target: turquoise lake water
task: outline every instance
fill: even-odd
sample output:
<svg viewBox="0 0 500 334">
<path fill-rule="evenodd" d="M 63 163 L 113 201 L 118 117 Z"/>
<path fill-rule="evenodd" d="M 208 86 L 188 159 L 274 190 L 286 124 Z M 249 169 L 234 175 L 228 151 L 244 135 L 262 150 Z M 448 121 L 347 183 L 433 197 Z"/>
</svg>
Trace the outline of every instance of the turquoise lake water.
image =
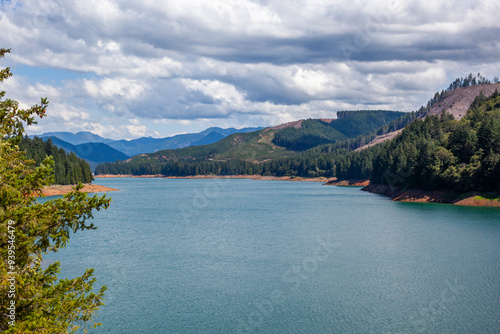
<svg viewBox="0 0 500 334">
<path fill-rule="evenodd" d="M 95 223 L 99 228 L 94 231 L 80 231 L 72 237 L 67 248 L 48 258 L 61 260 L 62 276 L 74 277 L 83 273 L 86 268 L 94 268 L 99 285 L 107 285 L 105 306 L 99 311 L 97 320 L 104 325 L 89 333 L 135 334 L 140 333 L 500 333 L 500 209 L 461 207 L 447 205 L 392 202 L 381 196 L 363 192 L 359 188 L 324 186 L 319 183 L 223 179 L 213 180 L 151 179 L 125 178 L 121 179 L 98 179 L 96 183 L 121 190 L 107 194 L 114 198 L 110 208 L 96 213 Z"/>
</svg>

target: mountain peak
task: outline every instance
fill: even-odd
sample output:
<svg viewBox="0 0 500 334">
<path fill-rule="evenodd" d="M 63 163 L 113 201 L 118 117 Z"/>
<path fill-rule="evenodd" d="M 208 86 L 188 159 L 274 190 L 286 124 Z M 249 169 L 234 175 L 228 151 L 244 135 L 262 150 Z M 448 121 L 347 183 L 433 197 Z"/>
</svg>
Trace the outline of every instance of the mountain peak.
<svg viewBox="0 0 500 334">
<path fill-rule="evenodd" d="M 292 127 L 297 129 L 301 128 L 302 124 L 304 120 L 302 119 L 300 120 L 294 121 L 286 123 L 285 123 L 275 126 L 269 128 L 267 129 L 271 129 L 278 130 L 288 128 L 292 128 Z"/>
<path fill-rule="evenodd" d="M 437 115 L 446 112 L 454 116 L 455 119 L 460 119 L 465 116 L 472 103 L 476 97 L 482 94 L 488 97 L 492 95 L 496 90 L 500 91 L 500 83 L 495 83 L 491 84 L 479 84 L 471 86 L 458 88 L 444 94 L 442 99 L 437 104 L 433 105 L 429 113 L 431 115 Z"/>
</svg>

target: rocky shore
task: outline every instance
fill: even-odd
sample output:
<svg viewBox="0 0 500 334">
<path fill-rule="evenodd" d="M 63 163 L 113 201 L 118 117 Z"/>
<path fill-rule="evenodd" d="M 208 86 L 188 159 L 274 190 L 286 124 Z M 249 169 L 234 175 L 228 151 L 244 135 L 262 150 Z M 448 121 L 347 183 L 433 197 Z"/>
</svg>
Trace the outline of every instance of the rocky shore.
<svg viewBox="0 0 500 334">
<path fill-rule="evenodd" d="M 68 193 L 73 190 L 74 185 L 52 185 L 43 188 L 42 193 L 45 196 L 55 196 L 64 195 Z M 118 191 L 118 189 L 111 188 L 100 185 L 94 184 L 84 184 L 84 187 L 80 190 L 83 192 L 90 193 L 105 192 Z"/>
<path fill-rule="evenodd" d="M 184 176 L 174 176 L 152 175 L 137 175 L 139 176 L 131 175 L 117 175 L 106 174 L 102 175 L 96 175 L 95 178 L 109 178 L 128 177 L 151 178 L 158 177 L 162 178 L 175 179 L 241 179 L 264 180 L 291 181 L 302 182 L 328 182 L 334 179 L 333 178 L 329 179 L 324 177 L 315 178 L 293 177 L 289 176 L 277 177 L 273 176 L 251 175 L 206 175 Z"/>
<path fill-rule="evenodd" d="M 361 190 L 383 195 L 389 197 L 394 201 L 409 202 L 436 203 L 442 203 L 466 206 L 477 206 L 500 207 L 500 195 L 496 194 L 471 193 L 465 194 L 461 194 L 442 190 L 428 191 L 414 189 L 410 190 L 405 190 L 389 186 L 370 184 L 369 180 L 360 180 L 356 179 L 348 180 L 339 180 L 335 178 L 310 178 L 285 176 L 281 177 L 254 175 L 231 175 L 227 176 L 215 175 L 177 176 L 151 175 L 142 175 L 138 176 L 130 175 L 96 175 L 95 178 L 107 178 L 130 177 L 149 178 L 190 179 L 241 179 L 264 180 L 301 182 L 321 182 L 325 185 L 346 186 L 352 186 L 363 187 Z M 47 197 L 66 193 L 71 190 L 71 186 L 52 186 L 51 189 L 43 190 Z M 99 192 L 116 191 L 116 189 L 91 184 L 84 187 L 83 191 L 88 192 Z M 65 190 L 58 187 L 70 187 Z"/>
<path fill-rule="evenodd" d="M 333 179 L 323 185 L 327 185 L 344 186 L 352 186 L 365 187 L 369 185 L 370 181 L 367 179 L 361 179 L 363 180 L 357 179 L 341 180 Z"/>
<path fill-rule="evenodd" d="M 475 192 L 465 194 L 461 194 L 448 191 L 440 190 L 428 191 L 415 189 L 405 190 L 394 187 L 383 185 L 376 185 L 372 184 L 363 188 L 362 190 L 390 197 L 393 201 L 410 202 L 435 203 L 442 203 L 466 206 L 477 206 L 500 207 L 500 196 L 497 194 L 487 194 Z"/>
</svg>

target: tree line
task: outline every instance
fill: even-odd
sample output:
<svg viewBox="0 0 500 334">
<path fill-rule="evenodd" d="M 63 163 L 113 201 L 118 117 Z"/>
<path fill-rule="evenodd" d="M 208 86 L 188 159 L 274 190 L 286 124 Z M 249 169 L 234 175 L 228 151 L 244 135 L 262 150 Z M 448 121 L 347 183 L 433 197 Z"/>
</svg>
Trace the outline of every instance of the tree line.
<svg viewBox="0 0 500 334">
<path fill-rule="evenodd" d="M 303 145 L 303 151 L 295 155 L 274 159 L 259 163 L 235 159 L 220 161 L 208 159 L 198 160 L 168 161 L 156 159 L 153 155 L 142 161 L 108 163 L 97 167 L 96 174 L 162 174 L 168 176 L 213 175 L 234 175 L 249 174 L 269 176 L 331 177 L 341 179 L 370 179 L 372 183 L 408 188 L 431 189 L 447 189 L 463 192 L 474 190 L 493 191 L 500 191 L 500 96 L 496 91 L 490 98 L 481 95 L 475 99 L 465 117 L 458 121 L 448 114 L 437 116 L 427 115 L 433 100 L 415 112 L 405 114 L 384 125 L 376 131 L 360 134 L 353 138 L 341 139 L 340 135 L 336 141 L 308 148 L 309 134 L 328 140 L 333 139 L 338 132 L 331 132 L 332 137 L 328 138 L 329 133 L 324 131 L 327 123 L 310 120 L 304 121 L 305 129 L 302 138 L 298 129 L 282 131 L 283 136 L 278 140 L 288 140 L 291 144 L 294 138 L 300 140 L 296 145 Z M 355 150 L 370 142 L 378 135 L 382 135 L 400 129 L 404 129 L 400 135 L 390 141 L 361 150 Z M 456 83 L 464 86 L 487 82 L 479 75 L 455 80 Z M 341 119 L 352 116 L 345 112 L 340 114 Z M 435 102 L 442 98 L 443 94 L 437 93 Z"/>
<path fill-rule="evenodd" d="M 353 151 L 371 142 L 376 136 L 381 135 L 404 128 L 420 115 L 415 112 L 403 114 L 376 131 L 362 134 L 351 138 L 329 142 L 337 132 L 340 138 L 347 138 L 342 133 L 323 122 L 315 120 L 305 120 L 301 125 L 306 128 L 302 131 L 293 128 L 294 132 L 282 131 L 283 136 L 278 140 L 290 140 L 290 147 L 306 149 L 292 156 L 274 159 L 261 163 L 256 163 L 239 159 L 233 159 L 221 161 L 206 159 L 173 159 L 170 155 L 167 160 L 157 158 L 150 156 L 145 159 L 101 164 L 96 167 L 96 174 L 111 174 L 150 175 L 161 174 L 167 176 L 220 175 L 241 175 L 245 174 L 271 176 L 329 177 L 335 177 L 345 179 L 356 179 L 369 178 L 374 156 L 380 149 L 379 145 L 357 152 Z M 308 144 L 311 137 L 315 137 L 315 147 L 307 149 Z M 320 139 L 324 139 L 328 144 L 322 144 Z M 291 144 L 294 137 L 298 143 Z M 356 112 L 349 112 L 351 117 Z M 367 111 L 362 114 L 369 115 Z M 333 134 L 329 139 L 328 134 Z"/>
<path fill-rule="evenodd" d="M 487 191 L 500 191 L 500 95 L 496 91 L 489 99 L 483 95 L 477 96 L 466 116 L 459 121 L 447 114 L 439 116 L 429 116 L 422 120 L 417 120 L 404 129 L 401 135 L 386 145 L 381 153 L 375 157 L 371 179 L 372 183 L 407 188 L 414 188 L 431 190 L 438 189 L 447 189 L 463 192 L 476 190 Z"/>
<path fill-rule="evenodd" d="M 394 140 L 359 151 L 353 150 L 364 142 L 359 140 L 364 137 L 316 147 L 294 156 L 275 159 L 259 164 L 241 160 L 215 161 L 211 160 L 195 161 L 175 161 L 164 163 L 152 158 L 144 162 L 110 163 L 98 166 L 97 172 L 103 174 L 162 174 L 167 176 L 214 175 L 236 175 L 249 174 L 270 176 L 333 177 L 341 179 L 370 179 L 374 183 L 410 188 L 431 189 L 440 189 L 445 188 L 463 192 L 473 190 L 500 191 L 500 95 L 496 92 L 489 99 L 482 95 L 477 97 L 466 117 L 458 121 L 448 114 L 437 116 L 427 116 L 425 120 L 415 119 L 416 113 L 407 115 L 407 120 L 412 122 Z"/>
<path fill-rule="evenodd" d="M 19 144 L 25 132 L 23 127 L 36 124 L 35 117 L 44 118 L 49 101 L 41 97 L 40 104 L 26 109 L 19 108 L 19 102 L 5 97 L 5 91 L 0 91 L 0 260 L 0 276 L 2 280 L 0 287 L 0 332 L 7 334 L 32 333 L 63 333 L 84 332 L 99 325 L 94 319 L 95 313 L 103 303 L 105 285 L 97 291 L 92 290 L 96 280 L 93 276 L 93 269 L 87 269 L 82 276 L 74 278 L 59 276 L 60 262 L 48 263 L 44 261 L 44 255 L 50 252 L 56 252 L 67 245 L 71 235 L 79 230 L 87 230 L 96 228 L 90 221 L 95 210 L 106 209 L 109 205 L 111 199 L 101 196 L 89 197 L 86 193 L 78 191 L 79 187 L 64 196 L 41 202 L 34 196 L 53 181 L 51 163 L 55 160 L 48 156 L 36 168 L 34 160 L 27 159 L 25 152 L 21 151 Z M 62 152 L 55 152 L 54 147 L 48 147 L 40 141 L 24 140 L 24 146 L 34 156 L 42 156 L 49 149 L 56 157 L 62 156 Z M 0 83 L 11 76 L 9 68 L 0 69 Z M 0 59 L 11 50 L 0 48 Z"/>
<path fill-rule="evenodd" d="M 94 180 L 89 164 L 85 160 L 80 158 L 74 153 L 66 153 L 65 150 L 54 145 L 51 139 L 44 141 L 40 138 L 36 137 L 31 139 L 26 136 L 20 142 L 20 149 L 26 152 L 27 158 L 35 161 L 35 166 L 39 166 L 47 156 L 52 156 L 54 161 L 54 167 L 53 171 L 54 183 L 62 185 L 84 183 L 89 183 Z"/>
<path fill-rule="evenodd" d="M 255 163 L 243 160 L 233 159 L 224 161 L 204 160 L 188 161 L 184 160 L 164 162 L 151 157 L 144 161 L 132 161 L 125 163 L 121 162 L 100 164 L 96 169 L 96 174 L 110 174 L 149 175 L 161 174 L 167 176 L 221 175 L 252 175 L 277 176 L 324 177 L 335 177 L 345 179 L 354 179 L 369 178 L 372 167 L 372 162 L 376 153 L 380 150 L 380 146 L 374 146 L 364 150 L 357 152 L 345 148 L 332 150 L 325 146 L 305 151 L 295 156 L 274 159 L 263 163 Z"/>
<path fill-rule="evenodd" d="M 314 119 L 304 120 L 299 129 L 292 127 L 283 129 L 277 132 L 273 139 L 273 143 L 278 146 L 297 151 L 303 151 L 324 144 L 332 144 L 365 135 L 375 133 L 385 125 L 385 131 L 390 131 L 391 126 L 406 118 L 406 113 L 383 110 L 356 110 L 354 111 L 341 111 L 337 112 L 337 118 L 329 123 Z"/>
</svg>

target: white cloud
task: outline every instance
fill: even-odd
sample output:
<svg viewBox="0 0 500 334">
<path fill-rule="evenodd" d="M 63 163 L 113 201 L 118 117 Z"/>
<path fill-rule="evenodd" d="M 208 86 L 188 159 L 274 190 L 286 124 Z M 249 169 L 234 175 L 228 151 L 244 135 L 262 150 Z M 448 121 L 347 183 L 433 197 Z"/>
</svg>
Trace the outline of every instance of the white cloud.
<svg viewBox="0 0 500 334">
<path fill-rule="evenodd" d="M 293 81 L 294 85 L 301 89 L 311 96 L 320 95 L 324 94 L 327 90 L 332 88 L 331 85 L 332 84 L 330 79 L 324 72 L 320 71 L 310 70 L 299 67 L 293 77 Z"/>
<path fill-rule="evenodd" d="M 136 81 L 122 78 L 105 78 L 98 81 L 83 79 L 83 86 L 87 93 L 89 95 L 93 98 L 99 99 L 103 99 L 115 97 L 126 100 L 133 100 L 138 98 L 144 90 L 144 86 Z"/>
<path fill-rule="evenodd" d="M 242 108 L 245 98 L 244 94 L 238 92 L 234 86 L 217 80 L 213 81 L 207 80 L 195 80 L 185 79 L 181 81 L 187 89 L 194 91 L 198 91 L 209 97 L 213 98 L 216 103 L 222 105 L 233 108 Z"/>
<path fill-rule="evenodd" d="M 125 129 L 126 129 L 133 139 L 134 138 L 143 137 L 147 135 L 149 131 L 148 130 L 144 125 L 127 125 L 122 127 Z"/>
<path fill-rule="evenodd" d="M 279 122 L 311 117 L 332 117 L 336 110 L 382 108 L 410 111 L 416 109 L 456 77 L 479 71 L 490 77 L 498 76 L 500 71 L 498 59 L 500 24 L 497 17 L 500 7 L 498 1 L 387 1 L 271 0 L 261 1 L 237 0 L 230 2 L 224 0 L 206 1 L 199 0 L 171 1 L 93 0 L 89 2 L 53 0 L 13 0 L 0 4 L 0 47 L 12 47 L 12 53 L 6 60 L 12 64 L 55 69 L 79 74 L 78 78 L 56 78 L 52 81 L 23 77 L 10 78 L 4 85 L 9 97 L 19 99 L 24 107 L 39 102 L 40 97 L 47 96 L 51 102 L 46 119 L 32 131 L 59 130 L 76 131 L 87 130 L 110 136 L 125 137 L 185 132 L 205 126 L 273 125 Z M 342 44 L 354 47 L 352 55 L 341 50 Z"/>
<path fill-rule="evenodd" d="M 57 118 L 63 121 L 75 123 L 85 121 L 89 119 L 89 113 L 83 110 L 77 108 L 72 105 L 70 105 L 63 103 L 56 103 L 51 105 L 50 118 Z"/>
</svg>

